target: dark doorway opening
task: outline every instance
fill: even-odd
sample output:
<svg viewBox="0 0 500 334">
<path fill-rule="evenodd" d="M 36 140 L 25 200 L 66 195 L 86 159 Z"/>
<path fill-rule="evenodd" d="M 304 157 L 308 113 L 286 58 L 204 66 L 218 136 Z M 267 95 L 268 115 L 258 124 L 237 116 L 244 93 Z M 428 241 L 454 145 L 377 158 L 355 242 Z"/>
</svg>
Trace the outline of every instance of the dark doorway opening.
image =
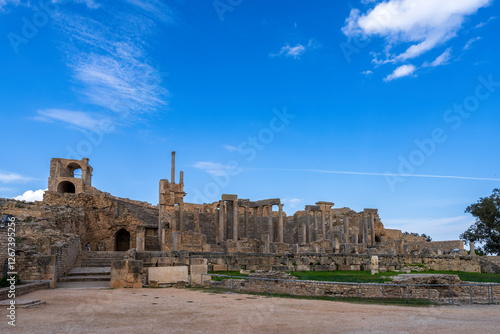
<svg viewBox="0 0 500 334">
<path fill-rule="evenodd" d="M 130 248 L 130 234 L 127 230 L 123 229 L 122 229 L 117 232 L 115 240 L 116 240 L 116 245 L 115 250 L 118 251 L 128 251 Z"/>
<path fill-rule="evenodd" d="M 75 193 L 76 189 L 75 190 L 75 185 L 71 182 L 67 181 L 63 181 L 59 183 L 57 187 L 57 192 L 60 193 Z"/>
</svg>

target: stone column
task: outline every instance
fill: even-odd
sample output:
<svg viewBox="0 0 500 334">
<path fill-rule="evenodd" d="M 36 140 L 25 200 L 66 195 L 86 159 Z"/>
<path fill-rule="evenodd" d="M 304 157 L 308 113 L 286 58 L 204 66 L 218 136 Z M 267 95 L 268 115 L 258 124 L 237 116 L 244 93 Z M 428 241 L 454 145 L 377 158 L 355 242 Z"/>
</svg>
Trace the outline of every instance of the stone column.
<svg viewBox="0 0 500 334">
<path fill-rule="evenodd" d="M 253 225 L 254 226 L 253 233 L 255 239 L 258 239 L 259 235 L 258 228 L 258 207 L 254 207 L 256 208 L 253 208 L 254 212 L 254 216 Z"/>
<path fill-rule="evenodd" d="M 238 203 L 237 201 L 233 201 L 232 209 L 233 211 L 233 240 L 237 241 L 239 238 L 239 231 L 238 233 L 239 227 L 239 212 Z"/>
<path fill-rule="evenodd" d="M 179 205 L 179 227 L 178 231 L 183 231 L 183 219 L 184 209 L 184 205 L 185 204 L 181 203 Z"/>
<path fill-rule="evenodd" d="M 375 230 L 374 215 L 372 212 L 370 215 L 370 220 L 371 238 L 371 246 L 375 246 Z"/>
<path fill-rule="evenodd" d="M 282 243 L 284 242 L 284 236 L 283 219 L 283 204 L 279 204 L 279 226 L 278 230 L 279 236 L 279 242 Z"/>
<path fill-rule="evenodd" d="M 317 213 L 316 211 L 312 211 L 314 216 L 314 241 L 317 241 L 318 239 L 318 226 Z"/>
<path fill-rule="evenodd" d="M 220 241 L 220 209 L 217 209 L 216 207 L 215 214 L 215 235 L 216 243 L 217 245 Z"/>
<path fill-rule="evenodd" d="M 322 229 L 321 227 L 322 234 L 322 238 L 326 240 L 326 214 L 325 210 L 323 210 L 321 211 L 322 217 Z"/>
<path fill-rule="evenodd" d="M 145 232 L 145 228 L 141 226 L 136 229 L 136 250 L 140 252 L 144 251 Z"/>
<path fill-rule="evenodd" d="M 200 226 L 200 210 L 199 208 L 195 208 L 194 222 L 195 224 L 195 232 L 197 233 L 201 233 Z"/>
<path fill-rule="evenodd" d="M 475 249 L 475 244 L 474 242 L 470 242 L 470 255 L 472 256 L 476 256 Z"/>
<path fill-rule="evenodd" d="M 260 241 L 264 242 L 265 240 L 263 230 L 263 216 L 264 206 L 260 206 L 259 208 L 260 208 L 259 227 L 260 237 Z"/>
<path fill-rule="evenodd" d="M 221 243 L 225 242 L 225 209 L 224 211 L 225 204 L 223 200 L 219 201 L 220 208 L 219 211 L 219 242 Z"/>
<path fill-rule="evenodd" d="M 248 214 L 249 214 L 247 205 L 246 207 L 245 205 L 244 210 L 244 227 L 245 225 L 244 233 L 244 237 L 247 238 L 249 237 L 249 219 Z"/>
<path fill-rule="evenodd" d="M 269 242 L 274 242 L 274 232 L 273 215 L 273 210 L 272 212 L 273 205 L 269 205 L 268 208 L 268 226 Z"/>
<path fill-rule="evenodd" d="M 302 222 L 301 226 L 302 230 L 302 243 L 305 244 L 308 242 L 307 237 L 307 231 L 306 222 Z M 307 211 L 306 214 L 307 216 Z"/>
<path fill-rule="evenodd" d="M 358 217 L 359 221 L 359 243 L 363 244 L 364 243 L 363 234 L 364 229 L 363 226 L 363 220 L 362 216 L 360 216 Z"/>
<path fill-rule="evenodd" d="M 312 238 L 310 226 L 309 214 L 309 210 L 306 209 L 306 224 L 307 242 L 305 243 L 309 243 L 312 242 Z"/>
<path fill-rule="evenodd" d="M 346 215 L 344 218 L 344 241 L 345 243 L 349 243 L 350 242 L 349 233 L 349 229 L 348 218 Z"/>
<path fill-rule="evenodd" d="M 363 228 L 363 232 L 364 244 L 367 245 L 369 244 L 368 239 L 368 217 L 364 215 L 363 218 L 364 224 Z"/>
<path fill-rule="evenodd" d="M 333 228 L 334 217 L 332 212 L 330 212 L 330 239 L 333 243 L 334 237 L 334 226 Z"/>
<path fill-rule="evenodd" d="M 353 240 L 355 244 L 358 244 L 359 235 L 359 231 L 355 228 L 353 230 L 353 239 L 355 240 Z"/>
</svg>

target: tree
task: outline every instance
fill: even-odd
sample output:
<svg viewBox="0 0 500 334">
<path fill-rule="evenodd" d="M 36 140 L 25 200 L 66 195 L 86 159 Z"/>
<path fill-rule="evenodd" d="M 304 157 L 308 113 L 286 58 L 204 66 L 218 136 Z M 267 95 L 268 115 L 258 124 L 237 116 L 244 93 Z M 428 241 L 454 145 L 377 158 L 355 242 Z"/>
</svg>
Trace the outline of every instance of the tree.
<svg viewBox="0 0 500 334">
<path fill-rule="evenodd" d="M 480 242 L 484 244 L 484 252 L 488 254 L 493 254 L 500 255 L 500 189 L 494 189 L 492 195 L 484 198 L 480 198 L 478 202 L 467 207 L 465 212 L 470 213 L 476 218 L 476 222 L 468 228 L 465 232 L 460 235 L 460 238 L 466 242 Z"/>
</svg>

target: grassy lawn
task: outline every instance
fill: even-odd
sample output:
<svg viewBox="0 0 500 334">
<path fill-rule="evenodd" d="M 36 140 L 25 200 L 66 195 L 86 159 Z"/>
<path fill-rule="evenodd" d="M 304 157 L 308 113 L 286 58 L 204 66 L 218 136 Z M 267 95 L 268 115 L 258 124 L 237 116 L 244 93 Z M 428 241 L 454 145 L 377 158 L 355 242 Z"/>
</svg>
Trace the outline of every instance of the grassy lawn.
<svg viewBox="0 0 500 334">
<path fill-rule="evenodd" d="M 398 275 L 402 273 L 396 272 L 381 272 L 372 276 L 370 271 L 304 271 L 302 272 L 290 272 L 290 274 L 296 277 L 300 280 L 331 281 L 336 282 L 374 283 L 381 283 L 391 281 L 389 277 Z M 500 274 L 493 274 L 475 273 L 451 271 L 436 271 L 433 270 L 429 271 L 419 272 L 425 274 L 457 274 L 462 281 L 479 282 L 487 282 L 500 283 Z M 217 274 L 222 275 L 247 277 L 248 275 L 241 274 L 237 271 L 227 271 L 225 272 L 210 272 L 210 274 Z M 225 278 L 217 278 L 218 282 L 219 281 Z"/>
</svg>

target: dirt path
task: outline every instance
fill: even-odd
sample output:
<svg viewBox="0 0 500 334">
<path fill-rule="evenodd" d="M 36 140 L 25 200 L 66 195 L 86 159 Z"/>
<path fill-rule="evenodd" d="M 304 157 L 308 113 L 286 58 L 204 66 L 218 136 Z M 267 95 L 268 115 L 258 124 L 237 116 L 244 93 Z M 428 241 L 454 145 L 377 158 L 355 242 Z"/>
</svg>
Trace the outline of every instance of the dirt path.
<svg viewBox="0 0 500 334">
<path fill-rule="evenodd" d="M 199 291 L 169 288 L 163 289 L 78 290 L 68 289 L 42 290 L 23 296 L 22 299 L 41 299 L 48 304 L 17 311 L 17 325 L 14 329 L 7 325 L 6 310 L 2 311 L 0 333 L 206 333 L 426 333 L 500 333 L 500 306 L 463 306 L 413 307 L 358 304 L 326 301 L 289 299 L 235 294 L 212 294 Z"/>
</svg>

